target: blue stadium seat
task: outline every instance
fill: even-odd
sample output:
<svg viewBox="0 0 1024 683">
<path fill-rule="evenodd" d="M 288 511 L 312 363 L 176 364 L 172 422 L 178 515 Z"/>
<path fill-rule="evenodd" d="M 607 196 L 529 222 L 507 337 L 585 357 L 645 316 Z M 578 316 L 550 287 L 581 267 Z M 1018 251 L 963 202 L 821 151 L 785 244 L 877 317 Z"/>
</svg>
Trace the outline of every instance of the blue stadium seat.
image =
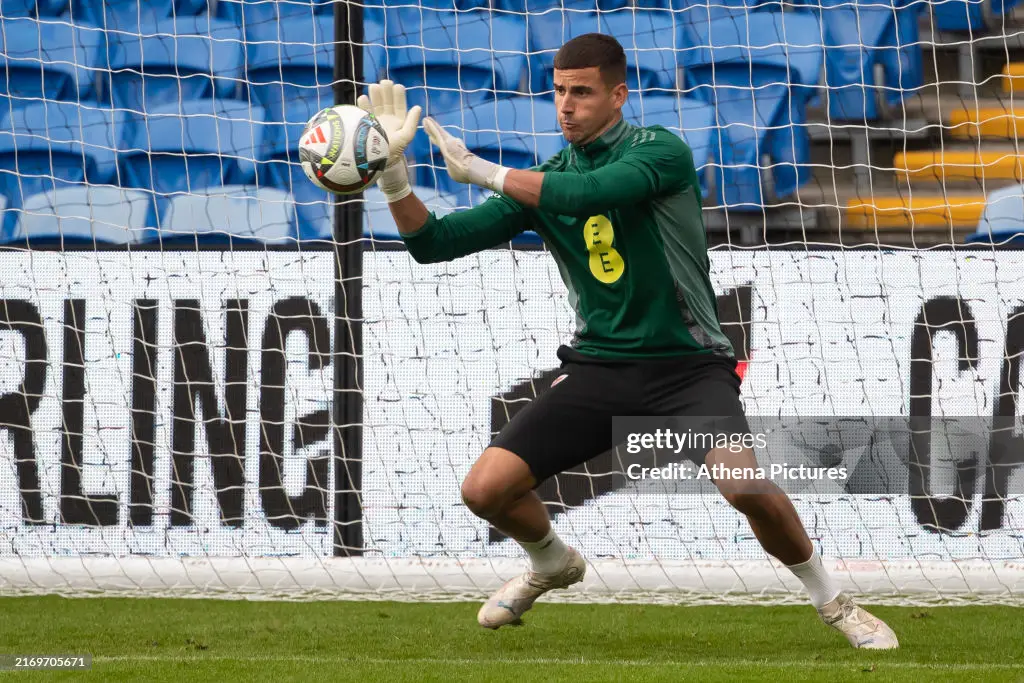
<svg viewBox="0 0 1024 683">
<path fill-rule="evenodd" d="M 88 186 L 63 188 L 37 194 L 27 198 L 13 233 L 4 240 L 8 243 L 95 244 L 138 244 L 153 238 L 154 232 L 146 229 L 152 212 L 152 197 L 150 193 L 107 186 Z"/>
<path fill-rule="evenodd" d="M 95 103 L 81 105 L 67 102 L 46 102 L 0 114 L 0 192 L 7 197 L 11 208 L 21 207 L 25 198 L 34 194 L 74 184 L 111 182 L 115 176 L 117 151 L 125 134 L 126 124 L 125 114 L 102 109 Z M 3 227 L 9 227 L 13 215 L 9 211 Z"/>
<path fill-rule="evenodd" d="M 584 11 L 591 12 L 597 10 L 608 11 L 630 6 L 630 0 L 494 0 L 493 5 L 495 9 L 523 14 L 528 13 L 540 13 L 554 9 L 562 9 L 574 11 Z"/>
<path fill-rule="evenodd" d="M 290 192 L 294 198 L 300 219 L 299 237 L 303 240 L 321 238 L 325 229 L 330 234 L 331 214 L 331 196 L 311 183 L 305 175 L 299 163 L 297 149 L 298 143 L 307 121 L 318 110 L 307 102 L 299 101 L 290 104 L 283 114 L 284 122 L 267 126 L 266 137 L 267 159 L 259 164 L 258 176 L 260 185 L 276 188 Z"/>
<path fill-rule="evenodd" d="M 557 111 L 551 101 L 527 97 L 515 97 L 476 105 L 463 111 L 446 114 L 437 118 L 438 123 L 448 129 L 451 134 L 463 139 L 468 149 L 488 160 L 514 168 L 524 169 L 539 165 L 560 152 L 566 144 L 557 123 Z M 490 191 L 457 183 L 451 179 L 445 170 L 443 158 L 434 149 L 426 174 L 419 174 L 420 185 L 435 186 L 432 174 L 436 173 L 436 185 L 442 190 L 456 196 L 460 205 L 474 205 L 491 194 Z"/>
<path fill-rule="evenodd" d="M 276 25 L 280 21 L 295 18 L 308 20 L 315 14 L 331 14 L 333 10 L 333 0 L 218 0 L 216 12 L 218 17 L 231 21 L 242 27 L 247 31 Z"/>
<path fill-rule="evenodd" d="M 1021 0 L 941 0 L 927 3 L 934 15 L 934 21 L 938 29 L 945 31 L 982 31 L 988 28 L 986 20 L 987 16 L 995 18 L 996 25 L 1000 23 L 1000 17 L 1009 13 Z"/>
<path fill-rule="evenodd" d="M 140 112 L 187 99 L 230 96 L 239 90 L 242 77 L 243 44 L 241 31 L 233 24 L 204 17 L 185 17 L 145 25 L 139 34 L 111 33 L 110 63 L 111 97 L 115 107 Z"/>
<path fill-rule="evenodd" d="M 24 17 L 0 18 L 1 45 L 0 66 L 5 72 L 0 80 L 0 94 L 11 99 L 0 104 L 0 111 L 21 107 L 41 99 L 75 101 L 89 97 L 94 91 L 95 69 L 99 64 L 103 33 L 94 26 L 80 25 L 73 27 L 64 20 L 50 18 L 40 21 Z"/>
<path fill-rule="evenodd" d="M 84 21 L 114 31 L 140 33 L 142 28 L 170 17 L 179 17 L 194 16 L 209 10 L 207 0 L 72 0 L 71 9 L 75 22 Z"/>
<path fill-rule="evenodd" d="M 820 25 L 817 18 L 807 13 L 758 12 L 712 22 L 696 47 L 683 54 L 687 85 L 695 88 L 694 95 L 714 106 L 721 131 L 721 169 L 716 185 L 726 206 L 743 210 L 759 210 L 764 205 L 760 168 L 763 155 L 770 156 L 775 194 L 780 197 L 789 195 L 810 178 L 809 159 L 809 137 L 805 126 L 807 102 L 819 81 L 823 60 Z"/>
<path fill-rule="evenodd" d="M 126 150 L 119 155 L 121 185 L 152 190 L 161 195 L 183 192 L 193 192 L 197 189 L 228 183 L 249 183 L 255 178 L 256 160 L 262 158 L 265 116 L 262 109 L 244 102 L 228 100 L 192 100 L 156 108 L 132 120 Z"/>
<path fill-rule="evenodd" d="M 35 4 L 37 16 L 41 18 L 46 17 L 54 17 L 59 16 L 68 8 L 69 0 L 36 0 Z"/>
<path fill-rule="evenodd" d="M 986 205 L 976 231 L 965 239 L 966 243 L 997 244 L 1019 248 L 1024 242 L 1024 185 L 1014 185 L 991 192 L 986 199 Z"/>
<path fill-rule="evenodd" d="M 297 219 L 293 197 L 286 191 L 252 185 L 228 185 L 197 190 L 190 194 L 174 196 L 161 217 L 159 234 L 162 241 L 176 241 L 191 243 L 231 242 L 238 239 L 252 240 L 267 244 L 281 244 L 294 243 L 297 237 Z"/>
<path fill-rule="evenodd" d="M 587 33 L 602 32 L 597 12 L 571 11 L 550 11 L 525 16 L 529 43 L 528 48 L 530 55 L 530 91 L 534 94 L 550 94 L 552 90 L 552 77 L 554 57 L 560 47 L 566 42 L 574 37 Z"/>
<path fill-rule="evenodd" d="M 627 85 L 631 91 L 652 90 L 675 91 L 677 74 L 675 22 L 672 13 L 653 10 L 638 12 L 625 10 L 600 15 L 601 31 L 617 38 L 625 50 L 627 61 Z"/>
<path fill-rule="evenodd" d="M 637 6 L 644 8 L 653 6 L 673 10 L 673 16 L 682 38 L 681 46 L 692 47 L 704 45 L 700 38 L 707 35 L 708 26 L 712 21 L 734 17 L 744 17 L 751 13 L 761 11 L 782 11 L 781 0 L 639 0 Z"/>
<path fill-rule="evenodd" d="M 375 17 L 370 15 L 364 15 L 363 22 L 363 69 L 361 82 L 372 83 L 388 77 L 389 72 L 387 60 L 387 52 L 385 47 L 385 33 L 383 23 Z"/>
<path fill-rule="evenodd" d="M 0 16 L 9 17 L 40 17 L 57 16 L 62 13 L 68 4 L 68 0 L 1 0 L 0 5 Z"/>
<path fill-rule="evenodd" d="M 277 24 L 262 24 L 247 28 L 247 69 L 250 93 L 253 100 L 267 110 L 269 120 L 281 120 L 287 104 L 298 101 L 307 102 L 311 108 L 320 109 L 332 105 L 334 101 L 332 89 L 334 61 L 333 42 L 334 28 L 331 14 L 305 17 L 293 16 Z"/>
<path fill-rule="evenodd" d="M 807 0 L 804 4 L 819 16 L 824 31 L 826 83 L 829 89 L 829 118 L 835 121 L 856 121 L 875 120 L 880 117 L 878 94 L 890 105 L 898 106 L 904 97 L 923 85 L 923 65 L 917 18 L 918 7 L 904 7 L 901 0 Z M 876 83 L 875 65 L 882 65 L 885 83 Z"/>
<path fill-rule="evenodd" d="M 59 16 L 66 10 L 69 0 L 1 0 L 0 5 L 0 15 L 7 17 L 29 16 L 42 18 Z"/>
<path fill-rule="evenodd" d="M 375 186 L 364 192 L 363 218 L 364 236 L 375 241 L 400 241 L 401 237 L 383 193 Z M 456 197 L 429 187 L 414 187 L 413 191 L 417 196 L 435 216 L 440 217 L 454 211 L 458 205 Z M 320 237 L 328 240 L 333 237 L 329 230 Z M 329 222 L 326 227 L 331 227 Z"/>
<path fill-rule="evenodd" d="M 597 14 L 568 15 L 564 27 L 562 14 L 556 13 L 529 17 L 531 42 L 530 47 L 533 57 L 531 89 L 534 93 L 550 92 L 553 87 L 553 65 L 555 53 L 569 39 L 590 32 L 598 32 L 615 36 L 623 46 L 627 56 L 627 84 L 630 90 L 674 90 L 676 83 L 676 23 L 671 12 L 652 9 L 639 12 L 626 10 Z"/>
<path fill-rule="evenodd" d="M 36 12 L 36 0 L 3 0 L 0 4 L 0 16 L 7 17 L 27 17 L 34 16 Z"/>
<path fill-rule="evenodd" d="M 697 100 L 672 96 L 646 96 L 642 98 L 632 93 L 623 108 L 623 117 L 633 124 L 646 126 L 659 125 L 682 137 L 692 150 L 694 162 L 700 180 L 703 195 L 707 196 L 707 188 L 705 168 L 717 158 L 718 132 L 716 128 L 714 110 L 707 103 Z"/>
<path fill-rule="evenodd" d="M 404 8 L 421 8 L 429 10 L 448 11 L 488 8 L 491 0 L 367 0 L 364 4 L 364 16 L 372 16 L 378 20 L 382 20 L 385 9 Z"/>
<path fill-rule="evenodd" d="M 458 110 L 466 106 L 500 97 L 512 96 L 517 93 L 526 70 L 527 44 L 522 18 L 507 15 L 502 17 L 483 10 L 454 13 L 422 12 L 418 9 L 406 10 L 389 9 L 385 26 L 391 78 L 407 86 L 409 103 L 423 105 L 428 114 L 435 115 Z"/>
</svg>

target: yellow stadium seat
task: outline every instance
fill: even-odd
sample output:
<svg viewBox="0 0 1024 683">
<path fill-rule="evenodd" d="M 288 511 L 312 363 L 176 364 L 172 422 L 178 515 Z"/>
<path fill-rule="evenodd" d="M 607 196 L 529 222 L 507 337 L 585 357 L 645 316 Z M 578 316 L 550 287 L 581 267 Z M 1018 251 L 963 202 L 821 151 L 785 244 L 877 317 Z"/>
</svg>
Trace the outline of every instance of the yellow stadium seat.
<svg viewBox="0 0 1024 683">
<path fill-rule="evenodd" d="M 1002 86 L 1003 92 L 1010 93 L 1019 93 L 1024 95 L 1024 62 L 1011 62 L 1006 65 L 1002 72 Z"/>
<path fill-rule="evenodd" d="M 979 136 L 992 137 L 1013 138 L 1024 137 L 1024 101 L 1021 106 L 1013 108 L 1005 107 L 991 107 L 979 109 L 964 109 L 952 111 L 949 116 L 947 123 L 950 127 L 950 133 L 956 138 L 975 138 Z"/>
<path fill-rule="evenodd" d="M 950 196 L 926 195 L 877 197 L 873 199 L 853 199 L 848 201 L 846 210 L 847 226 L 852 228 L 909 229 L 917 228 L 976 227 L 985 208 L 986 200 L 984 194 Z"/>
<path fill-rule="evenodd" d="M 911 179 L 934 180 L 939 182 L 968 180 L 999 179 L 1020 180 L 1024 179 L 1024 153 L 1018 154 L 1014 149 L 992 150 L 950 150 L 926 150 L 896 154 L 894 164 L 898 176 L 904 183 Z"/>
</svg>

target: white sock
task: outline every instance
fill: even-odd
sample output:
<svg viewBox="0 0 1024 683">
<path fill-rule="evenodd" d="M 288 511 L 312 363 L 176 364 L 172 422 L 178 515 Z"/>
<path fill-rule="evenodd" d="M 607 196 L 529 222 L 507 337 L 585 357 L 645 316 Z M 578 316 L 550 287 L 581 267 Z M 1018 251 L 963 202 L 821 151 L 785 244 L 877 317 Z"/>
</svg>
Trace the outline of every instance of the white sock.
<svg viewBox="0 0 1024 683">
<path fill-rule="evenodd" d="M 565 559 L 569 549 L 557 535 L 552 527 L 546 536 L 537 542 L 527 542 L 517 541 L 526 551 L 529 555 L 533 571 L 546 574 L 557 573 L 565 567 Z"/>
<path fill-rule="evenodd" d="M 841 591 L 831 575 L 824 567 L 818 552 L 814 551 L 809 559 L 802 563 L 788 566 L 789 570 L 802 582 L 808 593 L 810 601 L 814 607 L 819 609 L 836 598 Z"/>
</svg>

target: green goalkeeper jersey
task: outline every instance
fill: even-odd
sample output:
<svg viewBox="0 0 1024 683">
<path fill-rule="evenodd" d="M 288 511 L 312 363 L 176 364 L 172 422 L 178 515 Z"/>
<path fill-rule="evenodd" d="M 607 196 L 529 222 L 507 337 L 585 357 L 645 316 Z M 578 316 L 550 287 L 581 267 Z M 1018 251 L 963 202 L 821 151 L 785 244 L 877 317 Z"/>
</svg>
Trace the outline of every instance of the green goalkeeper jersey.
<svg viewBox="0 0 1024 683">
<path fill-rule="evenodd" d="M 525 230 L 533 230 L 543 238 L 556 262 L 577 317 L 577 328 L 570 346 L 585 356 L 606 360 L 626 360 L 700 354 L 732 356 L 733 350 L 720 325 L 715 295 L 709 277 L 709 261 L 702 217 L 699 184 L 690 148 L 678 137 L 660 126 L 636 127 L 622 120 L 587 146 L 571 145 L 536 169 L 545 173 L 538 209 L 527 208 L 499 194 L 471 209 L 436 218 L 432 213 L 421 230 L 403 237 L 411 256 L 420 263 L 443 262 L 505 243 Z"/>
</svg>

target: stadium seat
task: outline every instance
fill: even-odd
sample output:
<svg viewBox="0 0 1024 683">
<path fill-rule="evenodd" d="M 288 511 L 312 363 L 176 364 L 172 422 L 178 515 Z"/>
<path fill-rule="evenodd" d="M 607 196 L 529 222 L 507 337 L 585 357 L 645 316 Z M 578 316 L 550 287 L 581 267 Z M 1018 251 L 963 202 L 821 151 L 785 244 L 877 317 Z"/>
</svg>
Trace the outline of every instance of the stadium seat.
<svg viewBox="0 0 1024 683">
<path fill-rule="evenodd" d="M 363 68 L 361 82 L 372 83 L 389 77 L 389 72 L 387 60 L 387 52 L 385 46 L 385 34 L 383 22 L 371 15 L 363 15 Z"/>
<path fill-rule="evenodd" d="M 753 12 L 768 10 L 782 11 L 780 0 L 638 0 L 637 6 L 641 8 L 662 8 L 672 10 L 672 15 L 682 39 L 681 47 L 694 47 L 704 45 L 700 38 L 707 35 L 707 28 L 712 21 L 734 17 L 743 17 Z"/>
<path fill-rule="evenodd" d="M 217 17 L 233 22 L 247 30 L 271 27 L 283 20 L 294 18 L 309 20 L 314 14 L 331 14 L 333 10 L 333 2 L 328 0 L 260 0 L 218 0 L 216 12 Z"/>
<path fill-rule="evenodd" d="M 161 217 L 159 235 L 162 241 L 200 242 L 208 243 L 238 239 L 253 240 L 267 244 L 279 244 L 294 243 L 297 237 L 297 219 L 293 197 L 286 191 L 252 185 L 228 185 L 197 190 L 192 193 L 173 197 Z"/>
<path fill-rule="evenodd" d="M 708 193 L 705 168 L 717 157 L 718 132 L 715 126 L 715 114 L 713 109 L 703 101 L 672 96 L 647 96 L 642 98 L 632 92 L 623 108 L 623 116 L 630 123 L 647 126 L 659 125 L 682 137 L 692 150 L 694 163 L 701 183 L 702 193 L 705 197 Z"/>
<path fill-rule="evenodd" d="M 197 15 L 209 9 L 207 0 L 72 0 L 71 5 L 72 16 L 76 22 L 83 21 L 102 27 L 109 31 L 133 33 L 144 33 L 143 28 L 171 17 L 184 17 Z"/>
<path fill-rule="evenodd" d="M 939 229 L 947 231 L 953 228 L 972 227 L 978 224 L 986 204 L 986 198 L 979 194 L 943 194 L 927 195 L 918 193 L 913 195 L 889 196 L 880 195 L 870 199 L 852 199 L 847 202 L 845 214 L 847 228 L 872 231 L 890 229 L 904 232 L 922 229 Z"/>
<path fill-rule="evenodd" d="M 1007 93 L 1024 92 L 1024 62 L 1017 61 L 1007 63 L 1002 72 L 1002 92 Z"/>
<path fill-rule="evenodd" d="M 953 138 L 1005 138 L 1015 140 L 1024 135 L 1024 109 L 1010 101 L 1003 102 L 998 106 L 980 106 L 966 103 L 960 108 L 954 108 L 950 111 L 944 112 L 949 133 Z"/>
<path fill-rule="evenodd" d="M 265 130 L 263 109 L 244 102 L 228 100 L 192 100 L 156 108 L 132 120 L 126 149 L 119 157 L 122 186 L 150 189 L 162 195 L 180 192 L 189 192 L 226 183 L 249 183 L 255 178 L 256 160 L 261 158 Z"/>
<path fill-rule="evenodd" d="M 93 26 L 83 25 L 72 26 L 65 21 L 51 18 L 39 21 L 26 17 L 0 18 L 0 28 L 3 48 L 0 52 L 0 65 L 5 72 L 4 78 L 0 79 L 0 94 L 10 99 L 0 105 L 0 111 L 21 107 L 42 99 L 76 101 L 87 98 L 93 94 L 96 70 L 99 65 L 100 53 L 103 38 L 102 31 Z"/>
<path fill-rule="evenodd" d="M 829 118 L 835 121 L 870 121 L 880 118 L 879 98 L 891 106 L 899 106 L 903 98 L 923 85 L 923 65 L 917 21 L 918 9 L 905 7 L 900 0 L 808 0 L 806 6 L 814 9 L 821 21 L 824 32 L 826 85 L 829 89 Z M 875 65 L 881 65 L 885 83 L 876 83 Z"/>
<path fill-rule="evenodd" d="M 528 48 L 530 56 L 530 92 L 536 95 L 542 94 L 550 96 L 552 91 L 552 79 L 554 56 L 563 44 L 574 37 L 587 33 L 602 32 L 598 13 L 578 11 L 549 11 L 544 13 L 525 15 L 529 43 Z"/>
<path fill-rule="evenodd" d="M 940 2 L 928 3 L 929 10 L 934 13 L 934 22 L 939 30 L 948 31 L 983 31 L 988 28 L 990 24 L 999 27 L 1002 23 L 1001 17 L 1008 14 L 1019 2 L 1019 0 L 944 0 Z"/>
<path fill-rule="evenodd" d="M 152 194 L 109 186 L 66 187 L 27 197 L 13 233 L 4 241 L 8 243 L 55 244 L 135 244 L 147 241 L 154 236 L 153 230 L 146 230 L 152 210 Z"/>
<path fill-rule="evenodd" d="M 418 9 L 389 9 L 385 27 L 391 78 L 407 86 L 410 105 L 421 104 L 429 115 L 438 115 L 498 97 L 512 96 L 519 92 L 527 61 L 527 44 L 523 20 L 518 17 L 497 15 L 484 10 L 453 13 L 422 12 Z"/>
<path fill-rule="evenodd" d="M 111 33 L 110 61 L 111 97 L 115 107 L 138 112 L 148 111 L 161 105 L 176 103 L 182 100 L 215 97 L 229 97 L 238 90 L 242 74 L 243 47 L 241 31 L 233 24 L 204 17 L 185 17 L 144 25 L 140 34 Z"/>
<path fill-rule="evenodd" d="M 299 238 L 304 240 L 322 237 L 325 225 L 331 225 L 331 212 L 330 195 L 309 181 L 299 164 L 297 146 L 306 123 L 317 110 L 304 100 L 288 104 L 283 116 L 284 122 L 268 125 L 266 132 L 267 159 L 258 164 L 259 185 L 277 188 L 289 192 L 293 196 L 300 219 Z"/>
<path fill-rule="evenodd" d="M 363 206 L 364 226 L 364 236 L 373 240 L 402 240 L 383 193 L 374 185 L 363 193 L 365 202 Z M 458 205 L 456 197 L 429 187 L 413 187 L 414 192 L 435 216 L 440 217 L 454 211 Z M 331 239 L 332 235 L 329 230 L 321 235 L 321 239 Z M 327 223 L 325 227 L 330 228 L 331 223 Z"/>
<path fill-rule="evenodd" d="M 364 17 L 371 14 L 376 20 L 381 20 L 383 11 L 390 8 L 411 7 L 418 7 L 431 10 L 448 11 L 488 8 L 491 0 L 367 0 L 364 5 Z"/>
<path fill-rule="evenodd" d="M 531 89 L 536 93 L 550 92 L 553 88 L 553 66 L 555 53 L 567 39 L 590 32 L 598 32 L 615 36 L 623 46 L 627 56 L 627 84 L 630 90 L 674 90 L 676 83 L 676 23 L 671 12 L 656 10 L 638 12 L 623 10 L 612 12 L 568 17 L 568 26 L 562 27 L 563 18 L 560 13 L 530 17 L 530 49 L 533 56 Z"/>
<path fill-rule="evenodd" d="M 438 116 L 437 121 L 454 135 L 463 139 L 468 149 L 486 159 L 513 168 L 525 169 L 541 164 L 561 151 L 565 142 L 558 126 L 555 105 L 550 101 L 527 97 L 516 97 L 476 105 L 465 110 Z M 444 170 L 444 162 L 435 149 L 426 173 L 419 176 L 420 184 L 430 186 L 435 184 L 432 177 L 435 172 L 439 188 L 457 197 L 460 205 L 474 205 L 492 193 L 488 191 L 454 182 Z"/>
<path fill-rule="evenodd" d="M 0 14 L 4 17 L 28 17 L 36 15 L 36 0 L 3 0 L 0 4 Z"/>
<path fill-rule="evenodd" d="M 723 203 L 731 208 L 759 211 L 765 203 L 761 185 L 761 161 L 766 154 L 770 159 L 775 196 L 787 196 L 809 179 L 809 136 L 805 126 L 806 104 L 819 80 L 823 59 L 819 22 L 813 15 L 801 13 L 758 12 L 712 22 L 696 48 L 683 53 L 687 85 L 695 88 L 694 94 L 714 107 L 721 130 L 721 165 L 716 182 Z"/>
<path fill-rule="evenodd" d="M 8 207 L 19 208 L 28 196 L 71 184 L 112 182 L 116 169 L 116 153 L 126 132 L 125 114 L 101 108 L 97 103 L 79 104 L 57 101 L 33 105 L 6 113 L 0 112 L 0 192 L 8 198 Z M 8 212 L 4 228 L 8 227 L 12 212 Z"/>
<path fill-rule="evenodd" d="M 894 158 L 893 165 L 900 179 L 910 183 L 911 179 L 930 181 L 938 183 L 968 181 L 980 182 L 998 180 L 1024 180 L 1024 156 L 1010 146 L 1000 148 L 979 150 L 974 148 L 969 149 L 948 147 L 938 150 L 923 150 L 897 153 Z"/>
<path fill-rule="evenodd" d="M 495 9 L 524 14 L 528 13 L 537 14 L 554 9 L 563 9 L 575 12 L 583 11 L 592 12 L 596 9 L 603 11 L 610 11 L 629 6 L 631 0 L 494 0 L 493 5 Z"/>
<path fill-rule="evenodd" d="M 0 5 L 0 15 L 7 17 L 51 17 L 60 15 L 66 8 L 69 0 L 1 0 Z"/>
<path fill-rule="evenodd" d="M 315 109 L 331 106 L 335 100 L 332 89 L 334 62 L 333 37 L 334 33 L 333 18 L 330 14 L 305 17 L 292 16 L 278 24 L 260 24 L 246 29 L 249 89 L 252 100 L 266 109 L 269 120 L 282 120 L 287 103 L 303 101 Z"/>
<path fill-rule="evenodd" d="M 1003 244 L 1005 246 L 1015 246 L 1019 248 L 1024 242 L 1024 185 L 1014 185 L 991 192 L 987 197 L 984 210 L 975 233 L 968 236 L 965 241 L 971 243 Z"/>
</svg>

